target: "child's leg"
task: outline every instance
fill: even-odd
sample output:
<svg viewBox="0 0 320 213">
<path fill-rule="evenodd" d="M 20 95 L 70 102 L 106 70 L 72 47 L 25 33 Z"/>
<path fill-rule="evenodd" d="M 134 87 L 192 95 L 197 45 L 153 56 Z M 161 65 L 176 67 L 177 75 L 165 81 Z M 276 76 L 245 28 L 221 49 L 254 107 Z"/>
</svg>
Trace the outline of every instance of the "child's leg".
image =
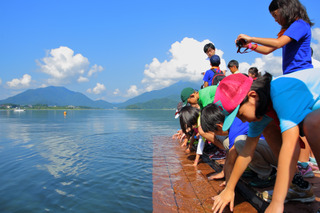
<svg viewBox="0 0 320 213">
<path fill-rule="evenodd" d="M 303 149 L 301 148 L 299 157 L 299 161 L 302 162 L 308 162 L 309 160 L 310 155 L 311 151 L 311 149 L 307 140 L 306 137 L 301 137 L 301 139 L 304 143 L 305 144 L 305 148 Z"/>
<path fill-rule="evenodd" d="M 260 179 L 267 179 L 270 175 L 273 170 L 272 166 L 277 166 L 277 160 L 275 157 L 268 144 L 265 140 L 259 138 L 259 142 L 258 142 L 253 156 L 251 161 L 249 165 L 249 168 L 253 170 L 257 174 Z M 245 138 L 239 138 L 235 144 L 235 148 L 239 154 L 243 148 L 245 144 Z"/>
<path fill-rule="evenodd" d="M 282 138 L 280 129 L 278 125 L 273 121 L 271 121 L 268 125 L 263 131 L 263 136 L 265 137 L 266 141 L 270 147 L 275 157 L 278 159 L 282 142 Z"/>
<path fill-rule="evenodd" d="M 320 109 L 318 109 L 312 112 L 307 115 L 304 121 L 303 126 L 304 133 L 309 143 L 311 149 L 315 157 L 318 164 L 319 166 L 320 164 L 320 132 L 319 128 L 320 124 Z"/>
</svg>

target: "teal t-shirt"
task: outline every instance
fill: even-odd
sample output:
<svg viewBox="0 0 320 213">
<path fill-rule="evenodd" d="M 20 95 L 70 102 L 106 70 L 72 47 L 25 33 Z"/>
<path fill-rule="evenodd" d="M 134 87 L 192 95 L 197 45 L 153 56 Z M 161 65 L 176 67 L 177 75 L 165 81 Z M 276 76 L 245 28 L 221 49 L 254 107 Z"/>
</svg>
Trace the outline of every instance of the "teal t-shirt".
<svg viewBox="0 0 320 213">
<path fill-rule="evenodd" d="M 278 116 L 280 123 L 281 133 L 297 125 L 302 121 L 303 121 L 307 114 L 319 108 L 320 98 L 320 69 L 308 69 L 295 72 L 285 75 L 277 77 L 272 80 L 271 85 L 270 94 L 274 109 Z"/>
</svg>

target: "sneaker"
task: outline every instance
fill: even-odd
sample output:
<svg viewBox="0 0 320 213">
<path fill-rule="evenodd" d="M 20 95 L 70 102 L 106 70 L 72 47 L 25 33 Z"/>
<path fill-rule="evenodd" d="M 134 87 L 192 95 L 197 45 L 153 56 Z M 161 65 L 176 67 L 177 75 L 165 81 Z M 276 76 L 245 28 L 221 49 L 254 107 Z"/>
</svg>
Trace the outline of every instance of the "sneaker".
<svg viewBox="0 0 320 213">
<path fill-rule="evenodd" d="M 209 156 L 209 158 L 213 160 L 217 160 L 224 159 L 226 156 L 226 151 L 224 150 L 218 149 L 218 150 L 214 152 L 214 153 Z"/>
<path fill-rule="evenodd" d="M 311 157 L 309 157 L 309 162 L 314 164 L 314 165 L 318 166 L 316 161 L 315 158 Z"/>
<path fill-rule="evenodd" d="M 306 202 L 312 202 L 315 200 L 315 196 L 313 192 L 311 184 L 309 183 L 308 187 L 304 189 L 299 187 L 298 185 L 292 184 L 291 185 L 288 191 L 285 202 L 290 201 L 296 201 L 305 203 Z"/>
<path fill-rule="evenodd" d="M 310 162 L 308 163 L 311 168 L 313 172 L 314 173 L 318 173 L 319 174 L 320 173 L 319 168 L 317 164 L 312 164 L 314 163 Z"/>
<path fill-rule="evenodd" d="M 310 183 L 308 181 L 304 180 L 301 174 L 300 173 L 296 173 L 293 178 L 292 183 L 293 184 L 294 184 L 300 187 L 301 188 L 305 189 L 308 188 L 308 187 Z"/>
<path fill-rule="evenodd" d="M 286 197 L 285 202 L 285 203 L 289 201 L 296 201 L 305 203 L 306 202 L 312 202 L 315 200 L 315 196 L 313 192 L 311 184 L 309 184 L 307 188 L 304 189 L 294 184 L 291 184 Z M 274 190 L 268 190 L 270 191 L 258 192 L 257 191 L 257 196 L 270 203 L 272 199 L 273 191 Z"/>
<path fill-rule="evenodd" d="M 299 171 L 302 176 L 302 177 L 307 178 L 315 177 L 314 176 L 314 174 L 312 169 L 307 162 L 302 162 L 304 163 L 298 162 L 297 166 L 298 166 Z"/>
</svg>

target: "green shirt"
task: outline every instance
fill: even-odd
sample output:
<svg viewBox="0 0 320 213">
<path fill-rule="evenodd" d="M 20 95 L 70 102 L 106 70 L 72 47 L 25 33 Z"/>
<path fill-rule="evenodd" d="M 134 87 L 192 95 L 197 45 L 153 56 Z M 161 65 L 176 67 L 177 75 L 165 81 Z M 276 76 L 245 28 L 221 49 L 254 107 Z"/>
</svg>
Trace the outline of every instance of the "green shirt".
<svg viewBox="0 0 320 213">
<path fill-rule="evenodd" d="M 200 109 L 204 108 L 207 105 L 211 103 L 213 103 L 217 87 L 217 85 L 212 85 L 214 86 L 209 86 L 204 88 L 200 90 L 199 91 L 199 98 L 198 103 L 200 107 Z"/>
</svg>

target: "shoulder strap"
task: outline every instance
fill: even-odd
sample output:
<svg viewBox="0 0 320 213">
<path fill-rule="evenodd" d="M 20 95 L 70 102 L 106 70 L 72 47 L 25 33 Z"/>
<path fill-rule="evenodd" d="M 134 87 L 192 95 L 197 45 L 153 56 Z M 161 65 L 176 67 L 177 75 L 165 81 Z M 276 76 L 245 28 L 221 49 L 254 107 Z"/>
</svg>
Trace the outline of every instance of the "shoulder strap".
<svg viewBox="0 0 320 213">
<path fill-rule="evenodd" d="M 214 68 L 210 69 L 215 73 L 219 73 L 222 72 L 219 67 L 218 68 Z"/>
</svg>

